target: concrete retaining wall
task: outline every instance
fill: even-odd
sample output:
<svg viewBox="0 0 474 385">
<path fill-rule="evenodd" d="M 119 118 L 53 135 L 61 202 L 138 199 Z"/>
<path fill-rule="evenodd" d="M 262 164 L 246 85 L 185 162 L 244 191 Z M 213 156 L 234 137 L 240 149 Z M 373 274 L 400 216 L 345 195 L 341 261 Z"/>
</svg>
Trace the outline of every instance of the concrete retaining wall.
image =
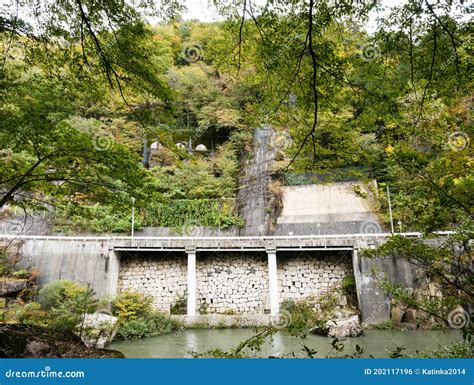
<svg viewBox="0 0 474 385">
<path fill-rule="evenodd" d="M 310 235 L 344 234 L 375 233 L 383 232 L 375 216 L 370 192 L 367 187 L 360 183 L 350 182 L 344 182 L 324 185 L 282 186 L 283 208 L 278 220 L 275 235 Z M 367 196 L 366 200 L 354 192 L 359 191 Z"/>
<path fill-rule="evenodd" d="M 91 287 L 99 297 L 116 294 L 119 269 L 119 260 L 114 251 L 110 250 L 107 242 L 67 241 L 69 242 L 50 240 L 23 241 L 19 251 L 22 259 L 20 263 L 27 268 L 36 270 L 39 274 L 39 285 L 55 280 L 68 279 Z"/>
</svg>

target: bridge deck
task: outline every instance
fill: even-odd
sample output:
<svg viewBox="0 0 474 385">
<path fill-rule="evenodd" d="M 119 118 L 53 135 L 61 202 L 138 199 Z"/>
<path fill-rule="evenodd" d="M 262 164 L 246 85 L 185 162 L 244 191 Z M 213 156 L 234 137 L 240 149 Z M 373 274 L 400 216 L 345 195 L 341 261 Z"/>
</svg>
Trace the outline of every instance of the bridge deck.
<svg viewBox="0 0 474 385">
<path fill-rule="evenodd" d="M 380 233 L 378 234 L 349 234 L 327 235 L 281 236 L 256 236 L 234 237 L 146 237 L 114 236 L 48 236 L 26 235 L 0 235 L 0 239 L 24 241 L 28 240 L 43 241 L 98 242 L 107 244 L 110 250 L 125 251 L 185 251 L 189 249 L 194 249 L 198 251 L 264 251 L 268 249 L 275 249 L 280 251 L 305 250 L 351 250 L 355 248 L 366 248 L 375 247 L 384 242 L 392 233 Z M 410 232 L 397 234 L 405 237 L 418 238 L 422 237 L 422 233 Z M 439 236 L 448 235 L 452 232 L 439 232 Z"/>
</svg>

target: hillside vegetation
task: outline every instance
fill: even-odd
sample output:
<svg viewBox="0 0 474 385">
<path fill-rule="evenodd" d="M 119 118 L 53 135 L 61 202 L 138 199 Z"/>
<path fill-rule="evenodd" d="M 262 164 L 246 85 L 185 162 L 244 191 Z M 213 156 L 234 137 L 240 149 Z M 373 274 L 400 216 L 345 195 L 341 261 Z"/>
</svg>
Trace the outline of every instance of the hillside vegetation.
<svg viewBox="0 0 474 385">
<path fill-rule="evenodd" d="M 326 2 L 303 4 L 280 1 L 249 14 L 220 1 L 227 19 L 221 23 L 179 22 L 179 8 L 172 0 L 162 5 L 170 24 L 150 25 L 144 23 L 140 11 L 112 0 L 103 2 L 69 2 L 55 9 L 55 1 L 45 2 L 39 26 L 15 19 L 13 10 L 6 8 L 0 32 L 0 43 L 4 53 L 0 81 L 1 206 L 32 211 L 48 210 L 61 231 L 123 232 L 129 230 L 132 197 L 139 214 L 135 226 L 227 226 L 243 224 L 234 207 L 239 175 L 244 159 L 251 155 L 252 130 L 267 123 L 274 127 L 282 143 L 274 143 L 282 153 L 273 166 L 275 178 L 288 182 L 304 175 L 310 182 L 323 175 L 326 182 L 349 178 L 378 180 L 381 216 L 386 215 L 385 184 L 391 187 L 395 221 L 401 221 L 407 230 L 445 230 L 461 224 L 471 215 L 473 182 L 471 150 L 472 122 L 471 23 L 464 18 L 454 18 L 450 5 L 431 5 L 413 1 L 394 9 L 371 36 L 362 28 L 372 6 L 371 2 L 332 7 Z M 207 152 L 189 151 L 189 144 L 193 150 L 205 140 Z"/>
</svg>

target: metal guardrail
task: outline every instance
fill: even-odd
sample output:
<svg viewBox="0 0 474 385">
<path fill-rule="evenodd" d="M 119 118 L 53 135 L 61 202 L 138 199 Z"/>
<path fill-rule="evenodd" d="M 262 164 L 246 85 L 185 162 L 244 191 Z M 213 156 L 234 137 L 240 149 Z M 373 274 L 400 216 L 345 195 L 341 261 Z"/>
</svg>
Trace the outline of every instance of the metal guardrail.
<svg viewBox="0 0 474 385">
<path fill-rule="evenodd" d="M 141 241 L 139 240 L 148 241 L 195 241 L 199 240 L 204 241 L 258 241 L 299 240 L 303 241 L 307 240 L 344 239 L 364 239 L 387 238 L 396 235 L 411 238 L 421 238 L 424 234 L 420 232 L 406 232 L 402 233 L 397 233 L 351 234 L 310 235 L 274 236 L 245 236 L 241 237 L 235 236 L 218 237 L 212 236 L 193 237 L 183 236 L 164 237 L 116 236 L 64 236 L 42 235 L 3 234 L 0 234 L 0 239 L 17 240 L 46 240 L 69 241 Z M 440 236 L 448 236 L 454 234 L 454 231 L 439 231 L 433 233 Z"/>
</svg>

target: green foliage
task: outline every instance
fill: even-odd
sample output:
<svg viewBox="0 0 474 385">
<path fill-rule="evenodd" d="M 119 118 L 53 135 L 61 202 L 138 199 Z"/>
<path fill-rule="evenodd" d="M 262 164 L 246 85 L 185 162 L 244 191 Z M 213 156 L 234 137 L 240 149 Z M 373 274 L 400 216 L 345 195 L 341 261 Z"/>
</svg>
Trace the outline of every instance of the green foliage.
<svg viewBox="0 0 474 385">
<path fill-rule="evenodd" d="M 341 284 L 341 288 L 344 294 L 353 296 L 356 292 L 356 286 L 355 277 L 351 275 L 346 275 L 342 280 Z"/>
<path fill-rule="evenodd" d="M 292 335 L 299 336 L 305 336 L 309 330 L 315 327 L 319 323 L 320 319 L 318 314 L 314 308 L 314 304 L 310 301 L 306 300 L 296 301 L 286 299 L 280 304 L 280 311 L 289 313 L 291 322 L 289 324 L 286 328 Z"/>
<path fill-rule="evenodd" d="M 241 225 L 242 221 L 233 214 L 233 201 L 228 202 L 224 201 L 201 199 L 193 200 L 171 200 L 168 204 L 160 203 L 149 206 L 147 211 L 148 219 L 147 224 L 151 226 L 163 226 L 177 228 L 191 228 L 194 226 L 219 227 L 223 228 L 236 225 Z"/>
<path fill-rule="evenodd" d="M 67 280 L 59 280 L 55 281 L 52 281 L 44 285 L 39 292 L 39 301 L 45 309 L 51 309 L 59 306 L 63 303 L 69 301 L 74 301 L 83 296 L 88 290 L 87 288 L 77 283 Z"/>
<path fill-rule="evenodd" d="M 342 294 L 346 295 L 346 296 L 349 300 L 350 304 L 356 307 L 357 305 L 357 294 L 355 278 L 353 275 L 346 275 L 342 280 L 341 284 L 341 288 Z"/>
<path fill-rule="evenodd" d="M 39 300 L 43 308 L 47 310 L 49 315 L 49 325 L 52 329 L 63 330 L 73 330 L 80 322 L 84 313 L 91 313 L 95 311 L 97 307 L 97 302 L 94 298 L 94 294 L 90 287 L 85 287 L 71 281 L 65 280 L 52 281 L 44 286 L 39 293 Z"/>
<path fill-rule="evenodd" d="M 180 297 L 175 300 L 175 301 L 170 308 L 170 314 L 173 315 L 182 315 L 186 314 L 187 305 L 187 301 L 185 297 Z M 201 313 L 201 308 L 203 307 L 200 307 L 200 314 L 204 314 L 205 313 Z"/>
<path fill-rule="evenodd" d="M 58 207 L 54 213 L 55 230 L 66 233 L 71 231 L 78 232 L 101 233 L 107 232 L 120 233 L 131 231 L 131 209 L 116 210 L 113 206 L 105 205 L 79 205 L 69 203 L 69 204 Z M 139 229 L 143 226 L 140 216 L 137 216 L 135 222 L 135 229 Z"/>
<path fill-rule="evenodd" d="M 0 276 L 9 276 L 15 271 L 18 261 L 17 259 L 12 257 L 8 255 L 4 252 L 0 252 Z"/>
<path fill-rule="evenodd" d="M 140 293 L 132 292 L 124 292 L 119 295 L 112 300 L 112 310 L 113 314 L 119 317 L 119 321 L 122 322 L 136 320 L 144 317 L 152 312 L 152 297 L 146 296 Z"/>
<path fill-rule="evenodd" d="M 20 279 L 27 279 L 31 277 L 32 273 L 29 271 L 25 269 L 19 269 L 21 270 L 14 271 L 12 274 L 13 277 Z"/>
<path fill-rule="evenodd" d="M 136 319 L 129 319 L 121 323 L 117 335 L 119 338 L 126 339 L 132 339 L 150 337 L 171 333 L 180 330 L 181 326 L 179 322 L 172 320 L 169 316 L 155 312 L 150 312 Z"/>
<path fill-rule="evenodd" d="M 395 329 L 397 325 L 393 319 L 390 319 L 390 320 L 376 324 L 372 326 L 374 329 L 385 330 L 391 330 Z"/>
<path fill-rule="evenodd" d="M 117 334 L 118 338 L 127 339 L 151 337 L 173 332 L 178 330 L 182 327 L 179 322 L 172 319 L 167 315 L 154 311 L 152 307 L 152 298 L 139 293 L 130 292 L 121 293 L 111 301 L 112 309 L 113 314 L 119 318 L 119 329 Z"/>
<path fill-rule="evenodd" d="M 15 321 L 20 323 L 27 324 L 32 324 L 42 326 L 49 326 L 50 322 L 50 316 L 46 310 L 42 307 L 40 303 L 35 302 L 31 302 L 23 305 L 24 306 L 19 306 L 16 320 Z"/>
<path fill-rule="evenodd" d="M 450 343 L 452 344 L 438 346 L 436 349 L 428 350 L 430 351 L 420 352 L 413 356 L 413 358 L 474 358 L 474 348 L 472 342 L 465 340 L 462 341 Z"/>
<path fill-rule="evenodd" d="M 205 352 L 200 353 L 196 352 L 191 352 L 194 358 L 249 358 L 252 354 L 261 350 L 264 343 L 267 339 L 271 339 L 278 330 L 272 327 L 266 327 L 255 332 L 257 333 L 245 340 L 241 342 L 236 346 L 229 351 L 225 351 L 218 348 L 209 350 Z"/>
</svg>

